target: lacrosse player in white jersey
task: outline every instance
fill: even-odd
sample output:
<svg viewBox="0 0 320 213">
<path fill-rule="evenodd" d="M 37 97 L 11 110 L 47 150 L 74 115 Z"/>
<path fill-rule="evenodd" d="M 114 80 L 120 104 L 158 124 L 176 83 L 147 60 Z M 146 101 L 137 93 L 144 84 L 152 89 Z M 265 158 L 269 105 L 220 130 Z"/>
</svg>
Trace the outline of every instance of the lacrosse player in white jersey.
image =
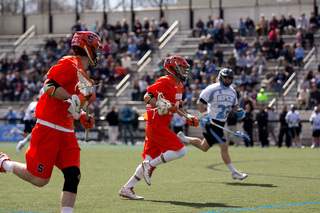
<svg viewBox="0 0 320 213">
<path fill-rule="evenodd" d="M 293 104 L 292 103 L 290 107 L 291 109 L 287 114 L 285 118 L 285 119 L 288 124 L 289 130 L 289 134 L 291 137 L 292 142 L 292 146 L 293 148 L 296 146 L 300 148 L 302 148 L 299 137 L 299 129 L 300 115 L 298 111 L 296 111 L 296 106 Z"/>
<path fill-rule="evenodd" d="M 183 132 L 180 132 L 176 135 L 185 143 L 189 143 L 196 147 L 205 152 L 211 148 L 213 144 L 218 143 L 221 151 L 221 156 L 224 162 L 230 170 L 231 175 L 233 179 L 238 179 L 242 180 L 246 178 L 247 174 L 242 173 L 236 170 L 232 164 L 230 156 L 228 152 L 228 143 L 226 142 L 226 138 L 222 129 L 216 126 L 212 125 L 209 121 L 210 119 L 215 123 L 223 127 L 227 119 L 228 115 L 231 110 L 235 112 L 239 118 L 244 118 L 245 114 L 244 110 L 238 106 L 237 92 L 230 86 L 232 84 L 234 77 L 233 70 L 226 68 L 220 70 L 219 75 L 219 82 L 210 85 L 205 88 L 201 93 L 197 103 L 199 111 L 203 114 L 202 122 L 205 126 L 206 132 L 203 133 L 204 139 L 202 140 L 198 138 L 184 136 Z"/>
<path fill-rule="evenodd" d="M 311 148 L 319 148 L 320 136 L 320 111 L 317 105 L 314 107 L 314 111 L 311 115 L 309 120 L 312 126 L 312 144 Z"/>
</svg>

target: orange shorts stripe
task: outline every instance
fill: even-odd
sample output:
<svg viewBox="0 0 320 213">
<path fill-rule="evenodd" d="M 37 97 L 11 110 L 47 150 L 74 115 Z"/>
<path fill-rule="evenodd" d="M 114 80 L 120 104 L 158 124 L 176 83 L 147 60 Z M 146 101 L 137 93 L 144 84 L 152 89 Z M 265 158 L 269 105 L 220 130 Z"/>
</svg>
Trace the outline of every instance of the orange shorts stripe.
<svg viewBox="0 0 320 213">
<path fill-rule="evenodd" d="M 38 177 L 46 179 L 51 177 L 52 171 L 54 166 L 56 166 L 60 169 L 66 168 L 72 166 L 76 166 L 80 169 L 80 148 L 77 141 L 75 133 L 63 132 L 37 123 L 33 130 L 31 134 L 31 139 L 30 146 L 27 151 L 25 156 L 27 164 L 27 170 L 32 174 Z"/>
<path fill-rule="evenodd" d="M 179 150 L 185 146 L 179 139 L 175 133 L 171 131 L 168 127 L 162 125 L 151 123 L 147 123 L 145 129 L 146 135 L 144 149 L 142 156 L 143 156 L 144 160 L 146 155 L 152 156 L 153 159 L 157 157 L 162 153 L 167 152 L 165 151 L 171 150 L 175 151 Z"/>
</svg>

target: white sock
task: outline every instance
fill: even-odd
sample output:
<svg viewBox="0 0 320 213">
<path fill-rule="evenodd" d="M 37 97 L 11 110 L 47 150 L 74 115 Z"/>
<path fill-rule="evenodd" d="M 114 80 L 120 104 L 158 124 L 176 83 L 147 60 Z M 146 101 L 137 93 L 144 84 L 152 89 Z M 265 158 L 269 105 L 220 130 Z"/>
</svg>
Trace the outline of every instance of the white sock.
<svg viewBox="0 0 320 213">
<path fill-rule="evenodd" d="M 61 207 L 61 213 L 73 213 L 73 208 L 71 207 Z"/>
<path fill-rule="evenodd" d="M 163 156 L 161 155 L 160 155 L 154 159 L 150 161 L 150 165 L 154 167 L 156 167 L 161 164 L 164 163 L 161 158 Z"/>
<path fill-rule="evenodd" d="M 13 173 L 13 169 L 15 165 L 16 162 L 7 160 L 5 161 L 4 161 L 2 165 L 4 169 L 5 170 L 9 172 Z"/>
<path fill-rule="evenodd" d="M 133 187 L 143 178 L 143 169 L 141 163 L 137 168 L 135 172 L 135 173 L 124 186 L 125 187 L 129 188 L 132 187 Z M 140 180 L 136 179 L 139 178 Z"/>
<path fill-rule="evenodd" d="M 228 169 L 229 167 L 230 173 L 234 173 L 232 172 L 236 171 L 232 164 L 233 163 L 231 163 L 227 165 Z"/>
<path fill-rule="evenodd" d="M 162 154 L 162 157 L 161 156 L 161 155 L 154 159 L 155 160 L 150 161 L 150 164 L 155 167 L 163 163 L 162 158 L 167 162 L 169 162 L 173 160 L 178 159 L 182 157 L 186 154 L 186 150 L 187 150 L 185 146 L 179 150 L 175 151 L 169 150 Z"/>
</svg>

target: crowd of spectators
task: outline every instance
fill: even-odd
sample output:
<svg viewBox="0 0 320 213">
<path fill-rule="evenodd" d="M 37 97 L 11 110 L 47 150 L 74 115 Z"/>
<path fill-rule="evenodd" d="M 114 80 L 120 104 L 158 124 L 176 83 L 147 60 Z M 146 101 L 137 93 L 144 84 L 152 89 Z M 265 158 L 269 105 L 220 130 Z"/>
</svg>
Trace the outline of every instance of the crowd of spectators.
<svg viewBox="0 0 320 213">
<path fill-rule="evenodd" d="M 87 71 L 87 74 L 98 84 L 97 93 L 98 100 L 104 98 L 105 88 L 104 84 L 107 82 L 115 83 L 120 81 L 126 74 L 132 71 L 132 61 L 138 60 L 150 49 L 152 49 L 155 40 L 161 36 L 168 28 L 168 24 L 164 18 L 161 18 L 159 22 L 152 18 L 149 22 L 149 18 L 145 17 L 142 24 L 137 16 L 130 32 L 129 25 L 125 19 L 118 21 L 113 25 L 102 20 L 101 22 L 97 21 L 93 25 L 92 30 L 99 35 L 103 43 L 101 59 L 96 69 Z M 25 51 L 17 59 L 5 57 L 1 59 L 0 66 L 0 101 L 15 101 L 26 102 L 30 101 L 34 94 L 38 93 L 45 80 L 47 71 L 54 65 L 64 56 L 72 54 L 71 45 L 72 36 L 77 31 L 82 31 L 91 30 L 85 22 L 78 20 L 75 25 L 71 27 L 71 33 L 58 39 L 50 36 L 47 39 L 43 49 L 39 49 L 35 54 Z"/>
</svg>

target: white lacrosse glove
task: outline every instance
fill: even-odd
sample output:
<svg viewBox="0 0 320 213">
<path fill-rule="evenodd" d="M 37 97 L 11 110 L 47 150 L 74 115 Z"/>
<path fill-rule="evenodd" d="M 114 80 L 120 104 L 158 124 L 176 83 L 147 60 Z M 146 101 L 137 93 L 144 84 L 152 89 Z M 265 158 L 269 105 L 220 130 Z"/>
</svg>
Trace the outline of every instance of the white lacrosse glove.
<svg viewBox="0 0 320 213">
<path fill-rule="evenodd" d="M 80 111 L 81 107 L 81 102 L 78 96 L 76 95 L 72 95 L 71 98 L 70 98 L 64 101 L 66 101 L 70 103 L 69 109 L 68 107 L 68 111 L 72 114 L 70 115 L 73 116 Z"/>
<path fill-rule="evenodd" d="M 158 114 L 160 115 L 169 114 L 173 114 L 177 112 L 178 111 L 178 107 L 176 106 L 172 106 L 169 102 L 165 102 L 157 100 L 156 105 L 158 109 Z"/>
</svg>

